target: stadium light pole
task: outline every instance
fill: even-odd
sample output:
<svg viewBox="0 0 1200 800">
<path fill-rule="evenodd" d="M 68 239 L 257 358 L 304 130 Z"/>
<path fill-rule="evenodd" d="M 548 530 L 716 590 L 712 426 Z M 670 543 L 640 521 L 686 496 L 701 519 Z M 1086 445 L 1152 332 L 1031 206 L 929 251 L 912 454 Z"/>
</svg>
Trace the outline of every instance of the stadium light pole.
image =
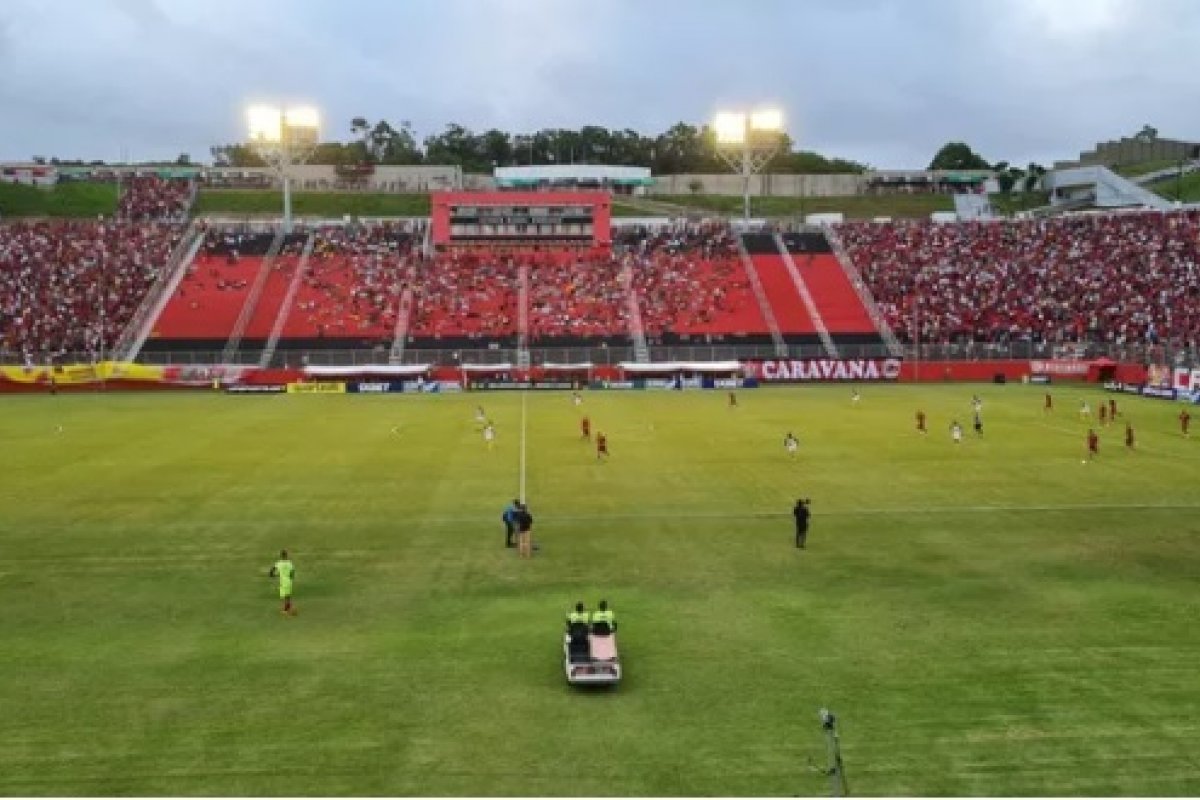
<svg viewBox="0 0 1200 800">
<path fill-rule="evenodd" d="M 782 111 L 778 109 L 762 109 L 748 113 L 740 111 L 727 111 L 716 113 L 713 125 L 717 140 L 717 153 L 727 165 L 741 176 L 743 184 L 743 219 L 748 223 L 750 218 L 750 179 L 762 170 L 778 152 L 781 146 L 784 129 L 784 120 Z"/>
<path fill-rule="evenodd" d="M 283 193 L 283 228 L 285 233 L 291 233 L 293 227 L 291 201 L 290 170 L 292 166 L 304 163 L 316 149 L 319 139 L 319 113 L 315 108 L 309 107 L 284 108 L 272 106 L 251 106 L 247 111 L 249 146 L 272 167 L 281 180 Z"/>
</svg>

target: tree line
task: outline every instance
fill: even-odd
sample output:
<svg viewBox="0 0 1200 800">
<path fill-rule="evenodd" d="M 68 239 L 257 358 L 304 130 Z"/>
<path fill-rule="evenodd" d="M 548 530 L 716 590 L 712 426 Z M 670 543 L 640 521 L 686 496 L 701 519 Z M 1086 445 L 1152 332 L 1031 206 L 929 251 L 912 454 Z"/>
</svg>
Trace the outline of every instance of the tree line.
<svg viewBox="0 0 1200 800">
<path fill-rule="evenodd" d="M 351 169 L 364 165 L 454 165 L 466 172 L 489 173 L 496 167 L 525 165 L 590 164 L 649 167 L 654 174 L 708 173 L 728 171 L 728 167 L 718 154 L 716 134 L 710 126 L 679 122 L 661 134 L 650 136 L 631 129 L 613 129 L 591 125 L 575 129 L 545 129 L 530 133 L 513 133 L 493 128 L 478 133 L 458 123 L 448 124 L 442 132 L 419 141 L 409 121 L 393 125 L 386 120 L 372 121 L 360 116 L 350 120 L 348 140 L 321 142 L 307 162 Z M 787 133 L 779 133 L 776 154 L 766 168 L 769 172 L 806 174 L 863 173 L 868 166 L 848 159 L 826 157 L 814 152 L 796 149 Z M 246 144 L 225 144 L 209 148 L 216 166 L 248 167 L 263 166 L 263 160 Z"/>
</svg>

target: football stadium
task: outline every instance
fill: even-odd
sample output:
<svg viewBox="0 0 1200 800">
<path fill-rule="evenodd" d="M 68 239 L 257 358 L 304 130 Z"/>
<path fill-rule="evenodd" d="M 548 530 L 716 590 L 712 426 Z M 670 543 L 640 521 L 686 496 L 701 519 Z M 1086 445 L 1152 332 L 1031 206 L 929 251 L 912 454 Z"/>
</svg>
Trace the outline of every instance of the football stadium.
<svg viewBox="0 0 1200 800">
<path fill-rule="evenodd" d="M 661 134 L 638 133 L 622 120 L 565 129 L 547 115 L 510 130 L 453 124 L 420 140 L 412 124 L 339 117 L 320 99 L 245 103 L 206 160 L 22 156 L 0 140 L 0 788 L 5 796 L 1092 796 L 1199 795 L 1200 442 L 1189 429 L 1200 398 L 1200 140 L 1092 125 L 1089 150 L 1062 143 L 1054 163 L 989 162 L 960 140 L 955 119 L 922 120 L 942 145 L 930 160 L 889 170 L 800 148 L 798 108 L 785 102 L 715 103 Z"/>
</svg>

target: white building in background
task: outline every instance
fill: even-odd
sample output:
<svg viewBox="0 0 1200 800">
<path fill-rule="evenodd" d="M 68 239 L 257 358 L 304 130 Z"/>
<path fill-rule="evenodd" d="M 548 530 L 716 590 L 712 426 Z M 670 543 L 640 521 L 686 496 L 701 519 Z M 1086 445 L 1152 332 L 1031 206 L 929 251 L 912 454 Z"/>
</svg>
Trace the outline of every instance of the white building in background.
<svg viewBox="0 0 1200 800">
<path fill-rule="evenodd" d="M 494 170 L 495 187 L 502 189 L 522 189 L 527 190 L 541 188 L 594 190 L 604 190 L 619 194 L 644 194 L 653 183 L 650 169 L 643 167 L 562 164 L 558 165 L 498 167 Z"/>
</svg>

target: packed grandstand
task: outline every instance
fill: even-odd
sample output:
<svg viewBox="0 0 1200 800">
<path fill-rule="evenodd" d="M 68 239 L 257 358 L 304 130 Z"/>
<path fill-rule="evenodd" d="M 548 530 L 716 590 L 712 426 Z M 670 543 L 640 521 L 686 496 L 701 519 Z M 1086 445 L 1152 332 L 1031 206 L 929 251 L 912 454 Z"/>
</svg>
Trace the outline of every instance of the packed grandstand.
<svg viewBox="0 0 1200 800">
<path fill-rule="evenodd" d="M 356 351 L 383 362 L 407 352 L 538 348 L 608 348 L 617 359 L 647 347 L 719 344 L 733 349 L 778 346 L 817 353 L 824 347 L 867 353 L 918 341 L 934 344 L 1120 345 L 1162 343 L 1191 349 L 1200 337 L 1200 210 L 1132 211 L 987 222 L 883 221 L 810 226 L 763 225 L 752 230 L 701 219 L 613 224 L 611 245 L 445 248 L 431 246 L 427 219 L 303 223 L 286 236 L 278 225 L 208 222 L 190 214 L 196 188 L 191 181 L 147 176 L 124 182 L 116 219 L 5 222 L 0 225 L 0 350 L 7 363 L 45 363 L 158 354 L 161 361 L 176 352 L 214 364 L 232 353 L 274 354 L 276 361 L 327 350 Z"/>
</svg>

